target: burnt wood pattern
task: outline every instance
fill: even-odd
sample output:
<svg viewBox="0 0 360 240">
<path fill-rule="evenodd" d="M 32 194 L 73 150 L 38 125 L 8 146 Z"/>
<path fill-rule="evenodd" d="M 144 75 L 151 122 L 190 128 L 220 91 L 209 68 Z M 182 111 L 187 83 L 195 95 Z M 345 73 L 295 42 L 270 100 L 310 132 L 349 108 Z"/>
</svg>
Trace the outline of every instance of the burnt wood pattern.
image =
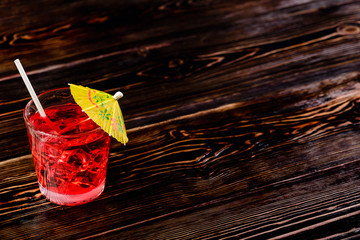
<svg viewBox="0 0 360 240">
<path fill-rule="evenodd" d="M 352 0 L 267 0 L 249 1 L 195 0 L 77 1 L 46 0 L 42 1 L 4 1 L 0 2 L 0 144 L 0 239 L 357 239 L 360 235 L 360 2 Z M 23 110 L 30 97 L 13 63 L 19 57 L 27 71 L 37 93 L 64 86 L 69 82 L 113 93 L 120 89 L 125 96 L 120 102 L 124 115 L 130 141 L 125 147 L 113 140 L 111 146 L 105 192 L 92 203 L 74 207 L 58 206 L 45 200 L 38 188 L 22 115 Z"/>
</svg>

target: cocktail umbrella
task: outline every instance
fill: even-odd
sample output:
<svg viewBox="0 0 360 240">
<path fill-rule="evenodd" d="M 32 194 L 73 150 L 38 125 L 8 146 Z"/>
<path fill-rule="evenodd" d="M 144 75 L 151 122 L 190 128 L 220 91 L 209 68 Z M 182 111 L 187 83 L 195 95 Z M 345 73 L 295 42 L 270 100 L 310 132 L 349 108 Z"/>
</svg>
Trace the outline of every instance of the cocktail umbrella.
<svg viewBox="0 0 360 240">
<path fill-rule="evenodd" d="M 89 117 L 106 132 L 111 136 L 121 143 L 126 144 L 128 141 L 123 117 L 118 101 L 123 95 L 121 92 L 117 92 L 114 96 L 104 92 L 73 84 L 69 84 L 71 93 L 75 101 Z"/>
</svg>

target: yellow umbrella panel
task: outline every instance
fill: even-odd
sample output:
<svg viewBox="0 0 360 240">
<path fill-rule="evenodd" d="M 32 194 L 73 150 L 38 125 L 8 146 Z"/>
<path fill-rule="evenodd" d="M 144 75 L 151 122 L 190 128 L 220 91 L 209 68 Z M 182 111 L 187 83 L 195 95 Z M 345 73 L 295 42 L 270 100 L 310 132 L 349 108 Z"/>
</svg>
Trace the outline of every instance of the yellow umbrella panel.
<svg viewBox="0 0 360 240">
<path fill-rule="evenodd" d="M 128 141 L 123 116 L 118 102 L 117 100 L 123 95 L 119 92 L 113 96 L 104 92 L 73 84 L 69 84 L 71 93 L 75 101 L 90 118 L 97 124 L 106 132 L 111 136 L 112 136 L 120 142 L 126 144 Z"/>
</svg>

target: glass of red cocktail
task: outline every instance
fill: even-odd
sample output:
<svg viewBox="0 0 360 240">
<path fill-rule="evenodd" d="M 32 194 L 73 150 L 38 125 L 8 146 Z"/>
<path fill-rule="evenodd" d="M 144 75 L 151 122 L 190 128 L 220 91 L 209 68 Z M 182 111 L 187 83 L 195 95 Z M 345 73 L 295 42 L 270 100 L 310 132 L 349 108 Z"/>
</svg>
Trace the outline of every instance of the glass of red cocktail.
<svg viewBox="0 0 360 240">
<path fill-rule="evenodd" d="M 45 111 L 46 117 L 41 117 L 32 99 L 26 106 L 24 112 L 24 116 L 40 190 L 47 199 L 54 203 L 62 205 L 78 205 L 91 201 L 101 194 L 104 188 L 109 151 L 110 139 L 109 135 L 105 132 L 87 116 L 75 102 L 70 92 L 69 88 L 64 88 L 46 92 L 38 96 L 39 100 Z"/>
</svg>

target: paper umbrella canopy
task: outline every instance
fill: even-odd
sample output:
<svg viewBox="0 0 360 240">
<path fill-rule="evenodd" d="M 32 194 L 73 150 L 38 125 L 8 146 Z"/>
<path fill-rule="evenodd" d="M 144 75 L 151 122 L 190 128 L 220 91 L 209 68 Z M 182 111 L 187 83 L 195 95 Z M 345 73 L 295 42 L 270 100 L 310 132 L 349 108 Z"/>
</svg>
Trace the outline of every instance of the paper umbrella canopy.
<svg viewBox="0 0 360 240">
<path fill-rule="evenodd" d="M 90 118 L 106 132 L 113 137 L 125 145 L 128 141 L 123 117 L 118 101 L 118 99 L 123 96 L 121 92 L 118 92 L 113 96 L 104 92 L 73 84 L 69 84 L 71 93 L 75 101 Z"/>
</svg>

